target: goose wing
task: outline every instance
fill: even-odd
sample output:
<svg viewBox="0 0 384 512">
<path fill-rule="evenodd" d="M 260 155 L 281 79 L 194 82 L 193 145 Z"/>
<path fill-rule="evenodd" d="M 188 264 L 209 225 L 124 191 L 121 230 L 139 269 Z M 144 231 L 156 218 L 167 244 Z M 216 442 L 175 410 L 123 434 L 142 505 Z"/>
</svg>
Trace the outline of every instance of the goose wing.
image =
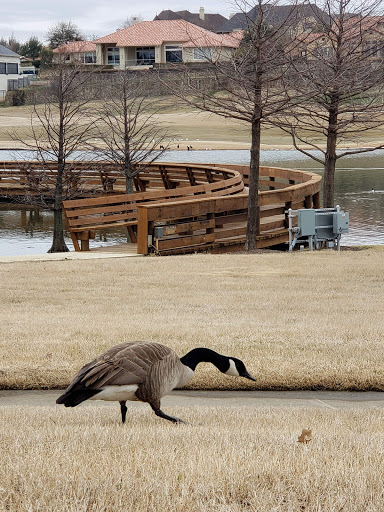
<svg viewBox="0 0 384 512">
<path fill-rule="evenodd" d="M 170 348 L 155 343 L 135 342 L 128 342 L 112 347 L 82 368 L 75 377 L 67 390 L 77 384 L 94 389 L 98 389 L 106 385 L 121 385 L 138 384 L 142 383 L 145 379 L 152 366 L 172 352 L 177 356 Z"/>
</svg>

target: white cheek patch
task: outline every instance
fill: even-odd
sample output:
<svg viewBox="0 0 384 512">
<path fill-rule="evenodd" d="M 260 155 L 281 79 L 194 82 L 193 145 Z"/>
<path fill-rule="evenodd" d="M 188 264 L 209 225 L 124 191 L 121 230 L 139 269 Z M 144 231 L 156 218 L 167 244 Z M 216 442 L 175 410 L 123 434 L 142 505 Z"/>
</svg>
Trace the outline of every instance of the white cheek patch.
<svg viewBox="0 0 384 512">
<path fill-rule="evenodd" d="M 240 376 L 235 364 L 235 362 L 231 359 L 229 359 L 230 363 L 229 369 L 225 372 L 226 375 L 235 376 Z"/>
</svg>

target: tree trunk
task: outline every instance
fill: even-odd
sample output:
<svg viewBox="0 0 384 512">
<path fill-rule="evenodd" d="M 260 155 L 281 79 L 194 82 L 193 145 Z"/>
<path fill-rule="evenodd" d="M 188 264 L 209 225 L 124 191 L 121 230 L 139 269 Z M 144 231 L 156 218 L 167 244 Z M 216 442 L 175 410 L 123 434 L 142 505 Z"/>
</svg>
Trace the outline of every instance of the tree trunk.
<svg viewBox="0 0 384 512">
<path fill-rule="evenodd" d="M 57 210 L 55 206 L 54 211 L 54 225 L 53 240 L 52 245 L 48 252 L 51 253 L 68 252 L 69 250 L 65 242 L 63 229 L 64 229 L 63 223 L 62 208 L 57 208 Z"/>
<path fill-rule="evenodd" d="M 257 249 L 257 236 L 259 233 L 259 196 L 258 198 L 259 180 L 260 154 L 261 128 L 261 120 L 259 116 L 251 122 L 251 132 L 252 136 L 251 140 L 250 161 L 249 186 L 248 212 L 247 225 L 247 230 L 245 248 L 246 251 L 251 251 Z"/>
<path fill-rule="evenodd" d="M 129 168 L 130 169 L 125 168 L 124 171 L 125 176 L 126 180 L 126 193 L 129 194 L 133 194 L 134 192 L 133 182 L 133 178 L 131 173 L 131 169 Z"/>
<path fill-rule="evenodd" d="M 323 189 L 323 207 L 330 208 L 334 207 L 334 179 L 337 157 L 336 153 L 337 139 L 338 108 L 336 106 L 329 110 L 327 138 L 327 143 L 324 168 Z"/>
<path fill-rule="evenodd" d="M 64 240 L 63 221 L 62 211 L 63 189 L 63 181 L 65 170 L 65 111 L 64 107 L 65 99 L 63 88 L 64 88 L 65 76 L 62 69 L 60 69 L 60 78 L 57 95 L 59 108 L 59 118 L 58 143 L 58 164 L 55 188 L 54 209 L 54 229 L 52 246 L 48 252 L 51 253 L 66 252 L 69 250 Z"/>
<path fill-rule="evenodd" d="M 68 252 L 69 250 L 65 242 L 64 235 L 63 216 L 62 203 L 63 191 L 63 187 L 62 183 L 63 181 L 64 163 L 58 166 L 56 185 L 55 190 L 54 213 L 54 223 L 53 240 L 51 248 L 48 252 L 51 253 Z"/>
</svg>

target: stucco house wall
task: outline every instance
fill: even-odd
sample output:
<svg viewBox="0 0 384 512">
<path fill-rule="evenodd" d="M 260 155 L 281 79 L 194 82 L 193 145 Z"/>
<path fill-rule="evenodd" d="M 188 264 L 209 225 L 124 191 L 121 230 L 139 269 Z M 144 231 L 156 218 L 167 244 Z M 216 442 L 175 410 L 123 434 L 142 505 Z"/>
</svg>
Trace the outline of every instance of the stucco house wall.
<svg viewBox="0 0 384 512">
<path fill-rule="evenodd" d="M 239 45 L 243 35 L 219 35 L 208 31 L 182 20 L 162 20 L 164 21 L 141 22 L 93 41 L 96 45 L 96 63 L 100 65 L 111 65 L 117 69 L 124 69 L 137 66 L 146 67 L 156 64 L 167 64 L 167 56 L 174 58 L 173 62 L 203 62 L 208 60 L 204 58 L 198 58 L 195 50 L 201 46 L 210 50 L 210 55 L 215 59 L 228 59 Z M 148 51 L 152 53 L 148 56 L 144 53 Z M 137 57 L 142 50 L 141 58 Z M 172 56 L 173 51 L 178 54 Z"/>
<path fill-rule="evenodd" d="M 15 53 L 1 45 L 0 46 L 0 99 L 4 96 L 8 89 L 8 80 L 20 78 L 20 55 Z"/>
</svg>

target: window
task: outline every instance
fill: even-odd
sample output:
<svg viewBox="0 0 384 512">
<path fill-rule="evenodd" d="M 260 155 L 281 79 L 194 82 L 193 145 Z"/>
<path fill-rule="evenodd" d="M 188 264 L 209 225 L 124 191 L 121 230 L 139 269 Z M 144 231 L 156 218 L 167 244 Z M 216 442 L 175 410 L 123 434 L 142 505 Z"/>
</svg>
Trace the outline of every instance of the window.
<svg viewBox="0 0 384 512">
<path fill-rule="evenodd" d="M 155 47 L 137 47 L 136 50 L 136 61 L 137 65 L 153 65 L 155 62 Z"/>
<path fill-rule="evenodd" d="M 96 63 L 96 52 L 88 52 L 84 54 L 84 63 L 88 64 L 92 64 Z"/>
<path fill-rule="evenodd" d="M 210 60 L 211 58 L 211 49 L 209 48 L 194 48 L 193 51 L 193 59 L 196 60 Z"/>
<path fill-rule="evenodd" d="M 108 47 L 107 50 L 107 61 L 108 65 L 120 66 L 120 52 L 118 47 Z"/>
<path fill-rule="evenodd" d="M 19 65 L 16 63 L 10 63 L 0 62 L 0 74 L 14 74 L 18 75 L 19 73 Z"/>
<path fill-rule="evenodd" d="M 8 63 L 7 66 L 7 74 L 18 74 L 18 64 L 16 63 Z"/>
<path fill-rule="evenodd" d="M 166 62 L 174 63 L 178 62 L 182 62 L 182 49 L 178 46 L 166 46 L 165 48 L 166 58 Z"/>
</svg>

